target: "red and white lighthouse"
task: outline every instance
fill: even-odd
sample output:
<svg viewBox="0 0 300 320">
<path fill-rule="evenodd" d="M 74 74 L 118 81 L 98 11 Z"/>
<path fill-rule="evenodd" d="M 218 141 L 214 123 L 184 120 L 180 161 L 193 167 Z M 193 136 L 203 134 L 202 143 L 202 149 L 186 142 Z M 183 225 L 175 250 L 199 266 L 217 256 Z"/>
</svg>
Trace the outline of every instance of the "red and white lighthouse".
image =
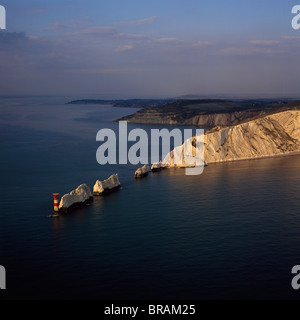
<svg viewBox="0 0 300 320">
<path fill-rule="evenodd" d="M 53 193 L 54 201 L 54 213 L 58 213 L 59 211 L 59 193 Z"/>
</svg>

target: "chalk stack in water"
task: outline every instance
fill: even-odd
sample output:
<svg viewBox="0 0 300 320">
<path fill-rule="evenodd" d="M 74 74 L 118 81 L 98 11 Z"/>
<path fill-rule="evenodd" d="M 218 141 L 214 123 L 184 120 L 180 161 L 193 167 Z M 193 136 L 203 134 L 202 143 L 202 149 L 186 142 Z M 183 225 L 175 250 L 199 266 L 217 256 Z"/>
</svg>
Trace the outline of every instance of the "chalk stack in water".
<svg viewBox="0 0 300 320">
<path fill-rule="evenodd" d="M 136 170 L 135 174 L 135 178 L 142 178 L 148 175 L 149 171 L 149 167 L 148 165 L 144 165 L 143 167 Z"/>
<path fill-rule="evenodd" d="M 75 209 L 88 205 L 93 202 L 93 197 L 91 192 L 89 188 L 86 184 L 82 184 L 76 189 L 72 191 L 68 194 L 65 194 L 61 199 L 59 206 L 59 212 L 62 213 L 66 213 L 74 210 Z"/>
<path fill-rule="evenodd" d="M 107 179 L 103 181 L 101 181 L 97 180 L 94 186 L 93 191 L 93 195 L 98 196 L 115 191 L 118 191 L 116 190 L 120 189 L 121 185 L 118 178 L 118 174 L 114 174 Z"/>
<path fill-rule="evenodd" d="M 168 166 L 168 164 L 166 164 L 161 161 L 158 163 L 154 163 L 151 167 L 151 171 L 154 172 L 158 172 L 162 170 L 167 168 Z"/>
<path fill-rule="evenodd" d="M 157 163 L 154 163 L 151 167 L 151 172 L 158 172 L 162 170 L 161 163 L 161 162 Z"/>
</svg>

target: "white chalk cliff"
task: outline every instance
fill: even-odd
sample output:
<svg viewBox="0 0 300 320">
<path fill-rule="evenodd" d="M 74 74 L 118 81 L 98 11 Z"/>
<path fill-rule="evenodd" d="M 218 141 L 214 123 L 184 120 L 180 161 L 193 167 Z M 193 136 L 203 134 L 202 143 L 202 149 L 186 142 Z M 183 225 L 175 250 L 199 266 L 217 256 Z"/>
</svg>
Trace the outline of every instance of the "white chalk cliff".
<svg viewBox="0 0 300 320">
<path fill-rule="evenodd" d="M 209 163 L 249 159 L 273 156 L 297 152 L 300 151 L 300 110 L 290 110 L 269 115 L 230 127 L 209 131 L 204 134 L 204 157 L 205 163 Z M 190 166 L 190 162 L 185 160 L 183 155 L 182 165 L 174 163 L 174 156 L 184 153 L 184 146 L 179 146 L 170 152 L 163 161 L 164 163 L 168 162 L 170 167 L 182 166 L 180 167 Z M 193 139 L 192 156 L 196 155 L 195 136 Z"/>
<path fill-rule="evenodd" d="M 89 188 L 86 184 L 82 184 L 76 189 L 72 191 L 68 194 L 65 194 L 61 199 L 59 206 L 59 210 L 65 210 L 73 206 L 79 205 L 91 200 L 92 196 L 91 192 Z"/>
<path fill-rule="evenodd" d="M 103 181 L 101 181 L 97 180 L 94 186 L 93 191 L 94 195 L 100 195 L 106 192 L 108 192 L 120 187 L 121 185 L 118 178 L 118 174 L 114 174 L 107 179 Z"/>
</svg>

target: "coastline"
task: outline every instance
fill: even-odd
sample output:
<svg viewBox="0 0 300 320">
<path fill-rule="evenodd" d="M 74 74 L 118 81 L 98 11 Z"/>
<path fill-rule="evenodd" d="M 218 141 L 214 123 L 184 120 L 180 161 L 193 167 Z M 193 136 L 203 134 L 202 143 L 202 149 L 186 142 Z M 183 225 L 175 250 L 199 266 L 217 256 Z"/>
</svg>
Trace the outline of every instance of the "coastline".
<svg viewBox="0 0 300 320">
<path fill-rule="evenodd" d="M 299 248 L 299 241 L 293 237 L 293 229 L 286 226 L 296 225 L 299 209 L 298 193 L 299 187 L 299 157 L 294 153 L 275 155 L 273 160 L 253 158 L 230 163 L 217 162 L 208 166 L 201 176 L 186 176 L 184 170 L 171 168 L 158 174 L 149 174 L 147 179 L 133 180 L 134 165 L 119 166 L 108 168 L 97 164 L 94 158 L 95 147 L 94 132 L 101 125 L 115 129 L 117 125 L 110 122 L 120 110 L 110 107 L 113 112 L 102 122 L 94 126 L 90 125 L 84 139 L 75 142 L 73 136 L 54 135 L 45 130 L 38 135 L 34 129 L 4 130 L 7 143 L 4 145 L 2 163 L 4 170 L 3 184 L 7 187 L 3 205 L 1 241 L 21 249 L 20 239 L 12 236 L 13 230 L 18 230 L 25 242 L 17 258 L 26 262 L 26 269 L 16 261 L 10 250 L 4 250 L 2 263 L 10 266 L 10 274 L 18 274 L 20 280 L 10 296 L 23 297 L 23 291 L 17 291 L 28 283 L 32 288 L 26 297 L 35 298 L 46 297 L 95 298 L 119 297 L 172 298 L 177 294 L 169 280 L 175 283 L 181 270 L 184 292 L 179 297 L 216 298 L 216 294 L 227 296 L 229 291 L 219 292 L 220 281 L 225 288 L 229 287 L 238 290 L 236 296 L 248 297 L 252 294 L 241 288 L 239 279 L 232 283 L 232 273 L 237 274 L 248 259 L 256 262 L 248 266 L 247 273 L 256 274 L 255 281 L 260 281 L 259 272 L 269 262 L 278 269 L 288 264 Z M 57 191 L 67 193 L 82 182 L 92 187 L 96 177 L 106 177 L 117 170 L 124 188 L 118 193 L 112 193 L 108 196 L 95 198 L 94 203 L 71 214 L 62 215 L 59 219 L 45 219 L 53 203 L 51 193 Z M 59 261 L 59 270 L 74 270 L 74 273 L 60 272 L 50 282 L 49 275 L 53 270 L 53 261 Z M 284 281 L 279 282 L 275 271 L 271 279 L 263 282 L 266 286 L 271 282 L 278 285 L 278 295 L 284 296 L 286 292 L 279 287 Z M 217 278 L 209 272 L 221 261 L 225 261 L 224 272 Z M 144 269 L 143 292 L 130 284 L 140 282 L 139 272 Z M 288 255 L 282 250 L 289 239 L 292 245 Z M 22 170 L 18 170 L 20 154 L 26 161 Z M 78 123 L 72 120 L 68 112 L 74 133 L 78 131 Z M 161 265 L 167 277 L 157 279 L 156 275 L 162 272 Z M 79 261 L 85 261 L 83 268 L 73 269 Z M 89 292 L 85 288 L 86 283 L 90 283 Z M 74 275 L 78 277 L 79 282 L 74 283 Z M 32 251 L 38 260 L 31 259 Z M 163 290 L 157 290 L 161 285 L 163 280 Z M 54 287 L 61 289 L 58 295 Z M 19 145 L 12 147 L 18 139 Z M 45 153 L 42 159 L 40 149 Z M 30 172 L 30 179 L 24 179 Z M 87 274 L 83 271 L 87 269 L 91 271 Z M 40 290 L 42 280 L 44 290 Z M 244 160 L 263 160 L 248 162 Z"/>
<path fill-rule="evenodd" d="M 230 163 L 242 162 L 260 160 L 276 158 L 280 158 L 296 156 L 300 156 L 300 151 L 295 151 L 297 152 L 293 152 L 281 154 L 277 154 L 266 156 L 252 158 L 248 158 L 238 159 L 228 160 L 212 162 L 206 163 L 208 164 L 204 166 L 206 167 L 210 167 L 212 165 L 220 165 Z M 167 169 L 178 169 L 195 168 L 195 166 L 168 166 Z"/>
<path fill-rule="evenodd" d="M 292 151 L 292 152 L 280 154 L 277 154 L 265 156 L 250 158 L 245 158 L 228 160 L 212 162 L 209 162 L 208 165 L 218 164 L 229 163 L 237 162 L 242 161 L 249 161 L 267 159 L 276 158 L 292 156 L 300 156 L 300 151 Z M 183 166 L 182 168 L 184 168 Z"/>
</svg>

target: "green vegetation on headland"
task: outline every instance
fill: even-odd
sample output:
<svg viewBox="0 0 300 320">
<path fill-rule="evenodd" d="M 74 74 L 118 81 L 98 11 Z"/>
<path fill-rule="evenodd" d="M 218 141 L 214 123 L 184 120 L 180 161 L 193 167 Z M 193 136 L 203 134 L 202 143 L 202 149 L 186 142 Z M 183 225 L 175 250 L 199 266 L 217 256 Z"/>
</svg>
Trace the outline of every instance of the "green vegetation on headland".
<svg viewBox="0 0 300 320">
<path fill-rule="evenodd" d="M 140 99 L 118 100 L 99 100 L 91 99 L 75 100 L 67 103 L 70 104 L 88 104 L 111 105 L 115 107 L 141 108 L 141 110 L 115 121 L 126 121 L 134 123 L 155 124 L 184 125 L 190 125 L 206 127 L 223 126 L 228 126 L 233 125 L 269 114 L 284 110 L 299 109 L 300 105 L 300 101 L 293 101 L 286 99 L 234 99 L 230 100 L 224 99 Z"/>
<path fill-rule="evenodd" d="M 139 108 L 143 108 L 159 106 L 165 105 L 173 102 L 177 100 L 173 99 L 139 99 L 117 100 L 106 100 L 88 99 L 84 99 L 82 100 L 76 100 L 66 103 L 69 104 L 91 104 L 108 105 L 112 105 L 115 107 Z"/>
<path fill-rule="evenodd" d="M 161 106 L 151 107 L 142 109 L 131 115 L 118 119 L 118 121 L 126 121 L 134 123 L 160 124 L 181 125 L 192 125 L 209 127 L 218 126 L 225 126 L 234 125 L 238 123 L 262 116 L 267 114 L 284 110 L 288 110 L 300 108 L 300 101 L 274 100 L 230 100 L 203 99 L 199 100 L 180 100 Z"/>
</svg>

